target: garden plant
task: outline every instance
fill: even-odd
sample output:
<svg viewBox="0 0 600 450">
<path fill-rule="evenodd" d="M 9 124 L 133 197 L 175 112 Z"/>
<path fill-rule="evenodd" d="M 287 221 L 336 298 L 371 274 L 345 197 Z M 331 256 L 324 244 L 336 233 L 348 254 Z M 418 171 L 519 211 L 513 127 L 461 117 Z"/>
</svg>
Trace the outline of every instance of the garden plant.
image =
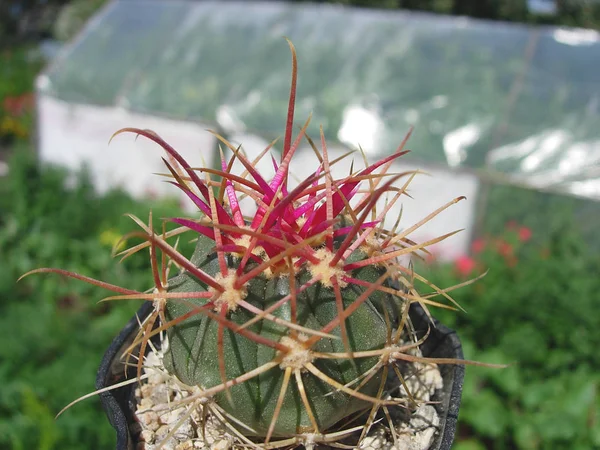
<svg viewBox="0 0 600 450">
<path fill-rule="evenodd" d="M 165 444 L 196 411 L 221 418 L 236 445 L 270 448 L 320 445 L 363 446 L 375 424 L 382 423 L 391 441 L 399 443 L 398 411 L 412 412 L 430 400 L 414 389 L 415 373 L 440 364 L 480 364 L 448 358 L 427 358 L 418 349 L 428 337 L 416 338 L 408 312 L 412 304 L 419 304 L 431 319 L 430 307 L 460 309 L 448 292 L 474 281 L 470 279 L 444 289 L 421 277 L 403 257 L 426 258 L 427 247 L 457 234 L 456 230 L 419 244 L 411 240 L 411 233 L 465 197 L 455 198 L 411 226 L 399 229 L 400 217 L 389 229 L 384 224 L 386 216 L 407 191 L 417 172 L 390 173 L 391 165 L 404 154 L 405 139 L 394 153 L 369 165 L 364 156 L 365 167 L 340 178 L 333 177 L 333 168 L 342 158 L 330 159 L 322 130 L 319 149 L 305 134 L 310 118 L 293 138 L 297 69 L 295 49 L 292 44 L 292 79 L 281 160 L 272 157 L 273 173 L 270 178 L 254 169 L 261 157 L 268 158 L 275 141 L 254 161 L 248 160 L 243 151 L 215 132 L 221 144 L 221 168 L 192 168 L 175 149 L 152 131 L 127 127 L 114 134 L 132 133 L 156 142 L 165 151 L 166 179 L 184 193 L 201 213 L 201 218 L 177 217 L 163 221 L 162 228 L 155 229 L 151 212 L 148 223 L 130 214 L 140 229 L 125 236 L 142 242 L 118 252 L 125 259 L 141 251 L 149 251 L 153 288 L 145 291 L 118 286 L 63 269 L 41 268 L 25 274 L 51 272 L 75 278 L 115 292 L 104 301 L 141 300 L 152 302 L 153 312 L 141 321 L 138 334 L 123 356 L 125 365 L 136 367 L 137 376 L 125 383 L 144 383 L 151 375 L 148 351 L 162 359 L 162 372 L 188 394 L 157 411 L 161 414 L 180 407 L 185 412 L 157 445 Z M 320 162 L 312 175 L 292 186 L 293 156 L 305 138 L 311 145 Z M 187 257 L 177 243 L 192 234 L 196 242 L 194 252 Z M 232 168 L 241 163 L 244 171 L 237 175 Z M 248 202 L 255 208 L 244 212 Z"/>
<path fill-rule="evenodd" d="M 508 449 L 535 450 L 596 448 L 600 446 L 599 420 L 600 416 L 600 360 L 595 350 L 600 344 L 596 315 L 590 313 L 600 300 L 600 280 L 596 275 L 600 269 L 600 258 L 593 237 L 584 235 L 589 223 L 575 221 L 585 203 L 577 199 L 499 187 L 494 196 L 494 205 L 504 210 L 485 224 L 485 232 L 474 240 L 470 254 L 458 258 L 453 265 L 433 264 L 429 266 L 429 278 L 437 284 L 457 283 L 472 276 L 484 267 L 488 269 L 488 275 L 468 289 L 457 291 L 454 297 L 470 314 L 463 315 L 437 311 L 437 318 L 460 331 L 465 354 L 480 361 L 504 360 L 517 362 L 503 371 L 466 372 L 458 435 L 462 437 L 454 446 L 459 450 Z M 496 223 L 502 212 L 513 219 L 500 224 Z"/>
</svg>

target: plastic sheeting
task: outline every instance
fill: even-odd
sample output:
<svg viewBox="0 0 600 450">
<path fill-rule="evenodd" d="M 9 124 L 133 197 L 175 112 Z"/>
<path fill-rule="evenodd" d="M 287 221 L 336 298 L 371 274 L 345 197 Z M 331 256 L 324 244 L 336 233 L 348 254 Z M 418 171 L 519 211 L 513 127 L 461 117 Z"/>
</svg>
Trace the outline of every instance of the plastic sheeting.
<svg viewBox="0 0 600 450">
<path fill-rule="evenodd" d="M 299 78 L 296 121 L 299 125 L 313 112 L 309 134 L 316 137 L 321 124 L 327 138 L 352 147 L 359 145 L 369 154 L 390 153 L 400 142 L 411 125 L 415 128 L 410 144 L 413 159 L 456 167 L 483 169 L 535 187 L 547 187 L 592 198 L 600 198 L 600 35 L 588 30 L 541 28 L 397 11 L 381 11 L 302 3 L 250 2 L 119 1 L 110 4 L 48 70 L 39 83 L 40 92 L 68 102 L 122 107 L 138 112 L 216 123 L 227 133 L 255 133 L 269 138 L 283 134 L 290 78 L 290 52 L 282 36 L 288 36 L 298 48 Z"/>
</svg>

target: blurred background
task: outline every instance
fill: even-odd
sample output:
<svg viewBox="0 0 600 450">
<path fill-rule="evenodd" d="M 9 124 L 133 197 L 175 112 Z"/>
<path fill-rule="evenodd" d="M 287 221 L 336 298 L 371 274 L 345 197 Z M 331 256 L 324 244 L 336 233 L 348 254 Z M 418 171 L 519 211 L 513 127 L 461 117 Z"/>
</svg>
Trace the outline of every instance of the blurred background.
<svg viewBox="0 0 600 450">
<path fill-rule="evenodd" d="M 115 435 L 94 398 L 78 405 L 55 421 L 53 416 L 70 401 L 94 389 L 95 374 L 104 350 L 140 303 L 97 304 L 104 291 L 75 281 L 40 274 L 15 283 L 20 274 L 37 267 L 60 267 L 134 289 L 146 289 L 152 282 L 148 260 L 141 253 L 118 265 L 110 256 L 113 243 L 135 227 L 124 215 L 126 211 L 145 218 L 152 207 L 157 228 L 161 218 L 181 214 L 181 199 L 152 173 L 163 171 L 156 145 L 120 135 L 109 147 L 106 142 L 117 129 L 131 125 L 155 130 L 195 165 L 215 165 L 216 142 L 207 129 L 216 129 L 253 156 L 284 131 L 291 58 L 282 36 L 290 37 L 298 49 L 299 71 L 297 125 L 314 112 L 309 134 L 316 139 L 321 123 L 334 156 L 361 145 L 370 161 L 394 151 L 412 125 L 411 153 L 396 163 L 398 170 L 422 169 L 434 176 L 417 178 L 401 214 L 405 228 L 453 197 L 464 194 L 469 199 L 446 212 L 414 236 L 422 239 L 458 228 L 466 229 L 432 251 L 437 258 L 417 263 L 420 271 L 438 285 L 453 285 L 489 269 L 486 278 L 454 294 L 468 314 L 435 311 L 445 324 L 458 330 L 468 359 L 515 364 L 503 371 L 468 367 L 455 449 L 600 449 L 600 242 L 597 231 L 600 217 L 600 1 L 588 0 L 349 0 L 335 2 L 102 0 L 1 0 L 0 9 L 0 449 L 106 449 L 114 447 Z M 299 151 L 299 159 L 311 157 L 307 145 Z"/>
</svg>

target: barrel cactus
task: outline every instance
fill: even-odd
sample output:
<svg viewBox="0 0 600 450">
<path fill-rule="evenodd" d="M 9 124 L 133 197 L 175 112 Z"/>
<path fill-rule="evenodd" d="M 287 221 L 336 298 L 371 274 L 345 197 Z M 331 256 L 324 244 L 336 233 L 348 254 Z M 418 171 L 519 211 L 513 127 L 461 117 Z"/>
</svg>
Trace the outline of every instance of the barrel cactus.
<svg viewBox="0 0 600 450">
<path fill-rule="evenodd" d="M 232 424 L 250 441 L 273 448 L 299 445 L 308 442 L 336 442 L 355 432 L 363 439 L 379 410 L 398 405 L 410 407 L 411 396 L 398 399 L 390 389 L 389 374 L 397 374 L 396 389 L 403 384 L 397 361 L 433 362 L 410 351 L 420 343 L 409 340 L 410 321 L 407 308 L 413 303 L 454 308 L 447 291 L 430 284 L 398 259 L 404 256 L 426 254 L 426 247 L 455 234 L 451 233 L 417 245 L 407 235 L 462 197 L 440 207 L 418 224 L 400 231 L 384 228 L 384 220 L 394 204 L 401 198 L 415 173 L 388 174 L 391 164 L 406 152 L 403 144 L 391 155 L 340 178 L 335 178 L 322 130 L 319 149 L 308 139 L 321 162 L 311 175 L 293 187 L 288 182 L 295 153 L 305 137 L 308 120 L 296 137 L 292 138 L 296 84 L 296 53 L 290 42 L 292 57 L 292 81 L 281 160 L 273 158 L 274 175 L 268 180 L 254 168 L 259 158 L 251 162 L 239 148 L 215 133 L 222 146 L 220 168 L 192 168 L 178 152 L 151 130 L 125 128 L 115 134 L 130 132 L 156 142 L 165 150 L 170 182 L 186 194 L 200 212 L 200 218 L 174 218 L 169 220 L 177 226 L 169 231 L 156 232 L 151 225 L 133 217 L 142 230 L 131 234 L 142 238 L 143 242 L 121 253 L 125 256 L 149 248 L 155 287 L 147 292 L 133 291 L 57 269 L 38 269 L 33 272 L 57 272 L 99 285 L 118 293 L 108 299 L 140 299 L 153 302 L 153 313 L 142 325 L 135 343 L 143 355 L 151 338 L 164 331 L 169 338 L 163 365 L 181 383 L 198 389 L 186 402 L 213 402 L 232 419 Z M 186 232 L 195 234 L 197 241 L 194 253 L 187 258 L 172 244 L 172 238 Z M 241 198 L 251 199 L 257 206 L 250 218 L 242 213 Z M 418 295 L 413 280 L 417 279 L 430 287 L 430 295 Z M 179 275 L 168 278 L 165 260 L 180 268 Z M 233 170 L 235 160 L 242 164 L 246 172 L 237 175 Z M 431 299 L 438 294 L 451 301 L 442 303 Z M 142 374 L 143 358 L 138 358 L 138 377 Z M 351 420 L 364 413 L 363 424 Z M 232 152 L 227 159 L 224 150 Z"/>
</svg>

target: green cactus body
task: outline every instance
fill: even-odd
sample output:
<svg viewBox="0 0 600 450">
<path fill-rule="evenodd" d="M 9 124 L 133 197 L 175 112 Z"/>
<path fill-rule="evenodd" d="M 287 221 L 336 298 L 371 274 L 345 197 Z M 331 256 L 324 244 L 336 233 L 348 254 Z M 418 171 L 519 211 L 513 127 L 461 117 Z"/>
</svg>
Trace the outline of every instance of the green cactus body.
<svg viewBox="0 0 600 450">
<path fill-rule="evenodd" d="M 188 385 L 209 388 L 223 383 L 218 366 L 217 322 L 201 315 L 196 315 L 169 329 L 169 349 L 164 363 L 167 369 Z M 221 392 L 216 397 L 217 404 L 254 431 L 245 434 L 265 435 L 273 417 L 284 374 L 282 367 L 277 366 L 257 377 L 230 388 L 232 402 Z M 391 295 L 376 292 L 346 319 L 346 331 L 352 352 L 379 349 L 385 346 L 389 329 L 384 316 L 383 308 L 387 308 L 388 317 L 394 317 L 399 299 Z M 319 428 L 325 430 L 354 412 L 371 406 L 368 402 L 339 391 L 306 370 L 302 370 L 303 383 Z M 226 329 L 223 340 L 223 347 L 227 379 L 234 379 L 272 360 L 278 351 L 260 344 Z M 318 330 L 338 315 L 333 289 L 317 283 L 298 295 L 298 321 L 300 325 Z M 311 424 L 297 387 L 293 382 L 287 391 L 273 432 L 273 436 L 288 436 L 311 430 Z M 291 292 L 288 276 L 272 276 L 268 278 L 262 275 L 254 278 L 248 283 L 246 300 L 262 310 Z M 317 361 L 313 362 L 323 373 L 342 384 L 346 384 L 358 379 L 377 363 L 378 357 Z M 213 242 L 206 238 L 200 238 L 192 261 L 209 274 L 216 276 L 219 270 Z M 290 334 L 288 327 L 263 320 L 249 327 L 253 332 L 275 341 L 279 341 Z M 192 276 L 183 274 L 169 281 L 169 290 L 175 292 L 197 292 L 206 288 Z M 311 350 L 326 353 L 344 353 L 345 349 L 341 339 L 322 338 Z M 189 303 L 170 302 L 167 308 L 169 318 L 179 317 L 191 310 L 191 304 L 205 304 L 189 298 Z M 386 271 L 368 266 L 355 271 L 352 276 L 364 281 L 373 283 Z M 342 291 L 344 308 L 349 307 L 365 289 L 359 286 L 347 285 Z M 381 373 L 377 373 L 359 391 L 372 396 L 376 394 L 381 381 Z M 239 308 L 230 314 L 229 321 L 240 325 L 252 319 L 253 314 Z M 291 317 L 290 304 L 286 303 L 272 314 L 288 321 Z M 310 280 L 311 276 L 306 269 L 300 269 L 295 278 L 298 287 Z M 229 257 L 228 266 L 234 269 L 240 258 Z M 365 255 L 356 250 L 354 260 L 363 259 Z M 332 334 L 340 336 L 339 326 Z"/>
</svg>

